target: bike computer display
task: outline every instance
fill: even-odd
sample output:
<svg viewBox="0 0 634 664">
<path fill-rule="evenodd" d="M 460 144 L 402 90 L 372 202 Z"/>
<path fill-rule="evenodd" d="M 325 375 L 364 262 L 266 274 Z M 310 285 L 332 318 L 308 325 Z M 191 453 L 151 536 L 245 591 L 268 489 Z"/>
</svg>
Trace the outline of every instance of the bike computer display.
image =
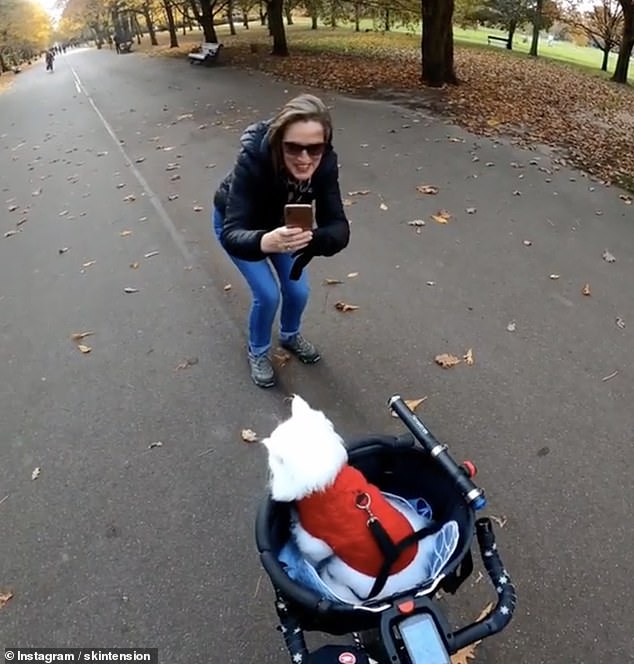
<svg viewBox="0 0 634 664">
<path fill-rule="evenodd" d="M 398 630 L 412 664 L 452 664 L 439 631 L 432 616 L 426 613 L 422 613 L 411 617 L 399 623 Z"/>
</svg>

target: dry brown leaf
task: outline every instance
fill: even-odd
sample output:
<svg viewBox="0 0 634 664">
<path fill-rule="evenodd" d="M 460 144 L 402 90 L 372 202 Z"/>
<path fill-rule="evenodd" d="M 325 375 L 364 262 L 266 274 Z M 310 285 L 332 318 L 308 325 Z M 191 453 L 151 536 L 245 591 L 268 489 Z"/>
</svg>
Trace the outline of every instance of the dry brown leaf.
<svg viewBox="0 0 634 664">
<path fill-rule="evenodd" d="M 136 262 L 134 262 L 130 264 L 130 268 L 134 269 L 138 269 L 140 267 L 140 263 Z"/>
<path fill-rule="evenodd" d="M 342 200 L 343 205 L 347 207 L 350 206 L 351 206 L 357 202 L 347 198 Z"/>
<path fill-rule="evenodd" d="M 120 236 L 123 237 L 128 237 L 132 235 L 132 231 L 130 230 L 125 230 L 121 232 L 120 231 Z"/>
<path fill-rule="evenodd" d="M 470 660 L 475 659 L 476 655 L 476 651 L 478 646 L 480 642 L 478 641 L 467 646 L 459 650 L 455 653 L 451 655 L 451 664 L 469 664 Z"/>
<path fill-rule="evenodd" d="M 243 429 L 241 432 L 241 437 L 243 441 L 249 443 L 253 443 L 258 441 L 258 436 L 253 430 L 249 429 Z"/>
<path fill-rule="evenodd" d="M 228 283 L 224 286 L 223 290 L 226 291 L 228 291 L 232 289 L 232 285 Z"/>
<path fill-rule="evenodd" d="M 32 480 L 36 480 L 40 475 L 41 473 L 41 469 L 38 467 L 36 467 L 32 472 Z"/>
<path fill-rule="evenodd" d="M 200 212 L 204 210 L 204 207 L 199 205 L 195 205 L 193 208 L 193 211 L 198 212 Z"/>
<path fill-rule="evenodd" d="M 139 289 L 138 288 L 130 287 L 126 287 L 122 290 L 124 290 L 124 293 L 129 294 L 138 293 L 139 291 Z"/>
<path fill-rule="evenodd" d="M 132 202 L 136 200 L 136 198 L 133 194 L 129 194 L 123 198 L 124 202 Z"/>
<path fill-rule="evenodd" d="M 615 321 L 615 323 L 619 329 L 623 329 L 626 327 L 626 323 L 625 322 L 621 317 L 617 317 Z"/>
<path fill-rule="evenodd" d="M 148 259 L 153 257 L 159 255 L 159 251 L 153 251 L 146 253 L 144 256 L 144 258 Z"/>
<path fill-rule="evenodd" d="M 148 449 L 153 449 L 157 447 L 162 447 L 163 445 L 164 444 L 160 441 L 157 441 L 153 442 L 148 445 Z"/>
<path fill-rule="evenodd" d="M 179 198 L 178 194 L 170 194 L 172 195 L 168 195 L 168 201 L 173 201 Z"/>
<path fill-rule="evenodd" d="M 438 186 L 421 184 L 416 187 L 416 190 L 420 193 L 428 195 L 435 195 L 439 193 L 439 189 Z"/>
<path fill-rule="evenodd" d="M 343 302 L 338 302 L 333 306 L 339 311 L 343 312 L 347 312 L 354 311 L 359 309 L 359 306 L 355 305 L 348 304 Z"/>
<path fill-rule="evenodd" d="M 13 597 L 14 596 L 13 592 L 9 591 L 0 591 L 0 609 L 4 607 Z"/>
<path fill-rule="evenodd" d="M 591 296 L 591 288 L 589 283 L 587 283 L 583 286 L 582 293 L 585 296 Z"/>
<path fill-rule="evenodd" d="M 7 238 L 17 234 L 20 231 L 15 230 L 11 230 L 6 232 L 5 231 L 4 237 Z"/>
<path fill-rule="evenodd" d="M 516 330 L 516 322 L 514 321 L 510 321 L 512 322 L 509 322 L 506 329 L 510 332 L 515 332 Z"/>
<path fill-rule="evenodd" d="M 475 362 L 473 354 L 473 351 L 470 347 L 466 353 L 463 358 L 468 366 L 472 366 Z"/>
<path fill-rule="evenodd" d="M 417 399 L 405 399 L 404 402 L 410 410 L 415 411 L 418 406 L 422 403 L 426 401 L 428 397 L 424 395 L 424 397 Z M 396 418 L 399 416 L 393 410 L 390 415 Z"/>
<path fill-rule="evenodd" d="M 96 260 L 91 260 L 82 264 L 82 268 L 88 268 L 96 264 Z"/>
<path fill-rule="evenodd" d="M 447 224 L 452 217 L 451 213 L 443 209 L 438 211 L 438 214 L 432 215 L 432 219 L 438 223 L 443 224 Z"/>
<path fill-rule="evenodd" d="M 291 354 L 282 348 L 277 348 L 273 354 L 273 361 L 281 368 L 283 368 L 291 358 Z"/>
<path fill-rule="evenodd" d="M 324 285 L 334 285 L 341 284 L 344 282 L 343 281 L 338 279 L 332 278 L 327 278 L 323 281 Z"/>
<path fill-rule="evenodd" d="M 382 202 L 379 207 L 381 207 L 379 208 L 385 211 L 388 210 L 388 206 L 384 203 Z"/>
<path fill-rule="evenodd" d="M 602 253 L 602 258 L 607 262 L 612 263 L 616 261 L 616 259 L 607 249 Z"/>
<path fill-rule="evenodd" d="M 349 197 L 350 196 L 362 196 L 367 195 L 371 193 L 370 190 L 355 190 L 357 191 L 352 191 L 348 192 Z"/>
<path fill-rule="evenodd" d="M 505 516 L 497 517 L 499 516 L 490 515 L 490 519 L 496 523 L 500 528 L 504 528 L 508 521 L 508 518 Z"/>
<path fill-rule="evenodd" d="M 558 274 L 550 274 L 549 277 L 552 280 L 558 280 L 560 277 L 560 275 Z"/>
<path fill-rule="evenodd" d="M 187 358 L 180 363 L 176 366 L 176 370 L 181 370 L 186 369 L 199 363 L 199 358 L 197 357 L 193 357 L 191 358 Z"/>
<path fill-rule="evenodd" d="M 421 219 L 415 219 L 410 221 L 407 222 L 408 226 L 419 227 L 425 226 L 425 221 Z"/>
<path fill-rule="evenodd" d="M 94 334 L 94 332 L 90 331 L 87 331 L 83 332 L 71 333 L 71 340 L 76 342 L 84 339 Z"/>
<path fill-rule="evenodd" d="M 360 274 L 357 272 L 351 272 L 347 274 L 347 278 L 355 278 Z"/>
<path fill-rule="evenodd" d="M 459 358 L 453 355 L 445 353 L 438 355 L 434 358 L 436 363 L 443 368 L 450 368 L 455 366 L 461 362 Z"/>
<path fill-rule="evenodd" d="M 89 346 L 84 344 L 78 344 L 77 348 L 79 349 L 82 354 L 87 354 L 91 352 L 92 350 L 93 349 Z"/>
</svg>

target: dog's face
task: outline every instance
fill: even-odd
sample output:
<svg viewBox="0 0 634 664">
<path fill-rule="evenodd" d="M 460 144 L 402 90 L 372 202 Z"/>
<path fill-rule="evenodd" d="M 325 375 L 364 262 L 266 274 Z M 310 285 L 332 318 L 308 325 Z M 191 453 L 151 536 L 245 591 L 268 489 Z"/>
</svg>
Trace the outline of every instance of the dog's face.
<svg viewBox="0 0 634 664">
<path fill-rule="evenodd" d="M 291 417 L 279 425 L 270 436 L 262 441 L 268 451 L 271 491 L 274 500 L 287 502 L 301 499 L 312 493 L 323 489 L 330 484 L 347 461 L 347 452 L 339 435 L 323 412 L 312 409 L 301 397 L 295 395 L 292 400 Z"/>
</svg>

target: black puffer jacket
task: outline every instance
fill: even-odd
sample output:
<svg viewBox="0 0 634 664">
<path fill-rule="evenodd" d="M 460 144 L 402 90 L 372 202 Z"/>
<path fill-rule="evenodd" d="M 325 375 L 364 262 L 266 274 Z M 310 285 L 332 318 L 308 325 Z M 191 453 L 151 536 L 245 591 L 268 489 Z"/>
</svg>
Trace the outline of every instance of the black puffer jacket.
<svg viewBox="0 0 634 664">
<path fill-rule="evenodd" d="M 225 220 L 220 238 L 221 244 L 232 255 L 243 260 L 256 261 L 266 258 L 260 248 L 261 237 L 267 232 L 283 225 L 284 206 L 288 201 L 288 187 L 284 177 L 275 173 L 267 135 L 269 121 L 263 121 L 248 127 L 240 139 L 241 147 L 235 166 L 222 182 L 214 195 L 214 205 Z M 336 153 L 329 144 L 320 163 L 312 177 L 310 189 L 296 202 L 309 203 L 315 201 L 316 227 L 311 244 L 303 251 L 306 256 L 332 256 L 348 245 L 350 230 L 343 208 L 338 180 L 338 162 Z"/>
</svg>

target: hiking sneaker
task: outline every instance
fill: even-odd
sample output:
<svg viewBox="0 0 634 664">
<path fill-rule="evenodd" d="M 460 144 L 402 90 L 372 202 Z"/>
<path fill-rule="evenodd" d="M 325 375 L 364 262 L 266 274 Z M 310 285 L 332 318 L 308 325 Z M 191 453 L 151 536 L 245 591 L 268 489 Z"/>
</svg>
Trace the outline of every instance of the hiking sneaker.
<svg viewBox="0 0 634 664">
<path fill-rule="evenodd" d="M 267 354 L 256 356 L 249 353 L 248 357 L 249 361 L 251 378 L 256 385 L 262 387 L 271 387 L 275 385 L 275 373 L 271 362 Z"/>
<path fill-rule="evenodd" d="M 292 353 L 302 362 L 308 364 L 312 364 L 318 362 L 321 358 L 320 354 L 313 344 L 308 341 L 298 333 L 297 335 L 287 340 L 279 342 L 281 346 Z"/>
</svg>

